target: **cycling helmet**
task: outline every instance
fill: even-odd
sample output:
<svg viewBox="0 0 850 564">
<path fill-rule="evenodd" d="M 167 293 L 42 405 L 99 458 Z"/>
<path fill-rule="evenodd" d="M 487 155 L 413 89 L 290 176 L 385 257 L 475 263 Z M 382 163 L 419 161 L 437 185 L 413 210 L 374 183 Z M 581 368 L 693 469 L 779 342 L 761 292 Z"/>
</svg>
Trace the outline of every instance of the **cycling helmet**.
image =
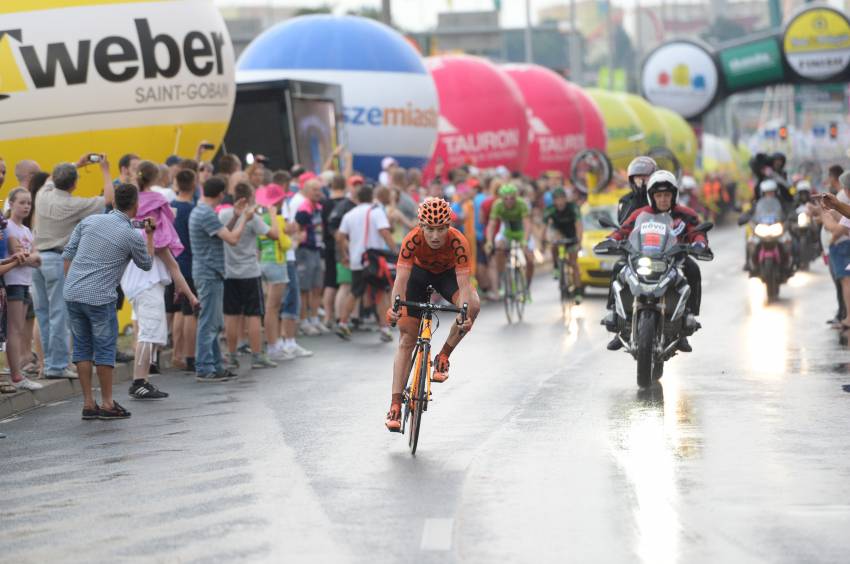
<svg viewBox="0 0 850 564">
<path fill-rule="evenodd" d="M 418 216 L 420 223 L 433 227 L 446 226 L 450 225 L 452 217 L 450 206 L 444 199 L 435 197 L 428 197 L 420 204 L 419 209 Z"/>
<path fill-rule="evenodd" d="M 639 187 L 635 185 L 634 178 L 636 176 L 650 176 L 658 170 L 658 166 L 654 159 L 646 156 L 641 156 L 632 160 L 627 169 L 628 181 L 633 191 L 637 191 Z"/>
<path fill-rule="evenodd" d="M 762 181 L 759 185 L 762 194 L 770 192 L 776 192 L 778 189 L 778 185 L 775 180 L 767 179 Z"/>
<path fill-rule="evenodd" d="M 656 206 L 653 196 L 657 193 L 662 192 L 668 192 L 672 193 L 671 209 L 676 205 L 678 193 L 678 184 L 674 174 L 665 170 L 659 170 L 652 174 L 647 182 L 647 199 L 654 212 L 658 213 L 659 211 Z"/>
<path fill-rule="evenodd" d="M 683 191 L 688 190 L 697 190 L 697 184 L 694 178 L 687 175 L 682 177 L 680 189 Z"/>
<path fill-rule="evenodd" d="M 518 195 L 518 189 L 514 184 L 510 183 L 506 183 L 500 187 L 498 192 L 500 196 L 506 197 L 507 196 L 514 196 Z"/>
</svg>

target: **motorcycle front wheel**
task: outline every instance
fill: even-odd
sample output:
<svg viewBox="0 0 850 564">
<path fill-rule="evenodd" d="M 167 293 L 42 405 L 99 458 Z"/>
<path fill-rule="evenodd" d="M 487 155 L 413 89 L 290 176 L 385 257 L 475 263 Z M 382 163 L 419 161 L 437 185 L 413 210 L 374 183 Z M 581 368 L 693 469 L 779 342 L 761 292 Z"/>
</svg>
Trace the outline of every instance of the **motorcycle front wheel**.
<svg viewBox="0 0 850 564">
<path fill-rule="evenodd" d="M 641 388 L 647 388 L 651 386 L 653 379 L 653 362 L 656 327 L 656 318 L 657 312 L 650 310 L 643 310 L 638 313 L 637 326 L 637 385 Z"/>
</svg>

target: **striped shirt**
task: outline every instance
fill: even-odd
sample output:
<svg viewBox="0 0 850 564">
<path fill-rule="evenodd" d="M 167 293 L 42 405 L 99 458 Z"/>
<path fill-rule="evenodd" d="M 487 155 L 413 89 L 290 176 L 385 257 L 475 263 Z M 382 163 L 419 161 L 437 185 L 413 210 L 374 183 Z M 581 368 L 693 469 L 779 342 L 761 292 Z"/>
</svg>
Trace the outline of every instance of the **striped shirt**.
<svg viewBox="0 0 850 564">
<path fill-rule="evenodd" d="M 95 306 L 107 304 L 117 300 L 116 290 L 125 269 L 131 259 L 142 270 L 149 271 L 152 267 L 152 258 L 148 255 L 145 240 L 132 225 L 128 216 L 119 211 L 87 217 L 75 228 L 63 253 L 63 258 L 71 263 L 64 285 L 63 296 L 66 301 L 82 303 Z"/>
</svg>

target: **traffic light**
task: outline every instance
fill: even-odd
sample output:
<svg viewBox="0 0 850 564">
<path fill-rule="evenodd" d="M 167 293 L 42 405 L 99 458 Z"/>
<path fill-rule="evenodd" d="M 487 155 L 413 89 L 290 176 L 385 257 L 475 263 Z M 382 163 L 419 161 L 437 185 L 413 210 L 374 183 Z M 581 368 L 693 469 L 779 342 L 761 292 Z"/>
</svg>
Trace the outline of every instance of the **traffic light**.
<svg viewBox="0 0 850 564">
<path fill-rule="evenodd" d="M 838 135 L 838 124 L 835 122 L 831 122 L 829 126 L 829 135 L 832 140 L 837 139 Z"/>
<path fill-rule="evenodd" d="M 778 128 L 778 133 L 780 140 L 784 141 L 788 139 L 788 130 L 787 126 L 783 125 Z"/>
</svg>

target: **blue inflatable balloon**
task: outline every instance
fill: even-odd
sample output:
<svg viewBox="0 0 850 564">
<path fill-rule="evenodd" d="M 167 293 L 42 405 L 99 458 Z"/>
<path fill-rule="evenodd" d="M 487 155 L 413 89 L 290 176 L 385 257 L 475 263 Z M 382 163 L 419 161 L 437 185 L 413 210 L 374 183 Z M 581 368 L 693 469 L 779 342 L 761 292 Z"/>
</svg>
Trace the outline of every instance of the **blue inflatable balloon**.
<svg viewBox="0 0 850 564">
<path fill-rule="evenodd" d="M 436 87 L 418 52 L 400 33 L 374 20 L 352 16 L 311 15 L 295 18 L 278 24 L 259 36 L 250 44 L 237 63 L 237 82 L 249 82 L 287 78 L 341 84 L 343 91 L 344 113 L 347 148 L 354 154 L 354 168 L 375 180 L 379 176 L 383 157 L 391 156 L 403 167 L 424 167 L 432 155 L 436 140 L 439 111 Z"/>
</svg>

